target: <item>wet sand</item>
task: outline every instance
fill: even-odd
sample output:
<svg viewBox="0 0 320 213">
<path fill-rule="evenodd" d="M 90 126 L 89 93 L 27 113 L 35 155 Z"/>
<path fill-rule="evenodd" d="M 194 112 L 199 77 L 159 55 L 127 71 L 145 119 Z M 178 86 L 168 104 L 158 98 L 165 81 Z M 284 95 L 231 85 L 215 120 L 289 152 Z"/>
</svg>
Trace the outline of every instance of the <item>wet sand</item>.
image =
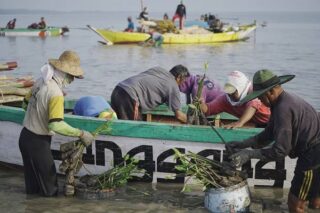
<svg viewBox="0 0 320 213">
<path fill-rule="evenodd" d="M 193 188 L 192 192 L 184 193 L 180 193 L 182 185 L 172 184 L 158 184 L 154 185 L 146 183 L 130 183 L 124 190 L 109 199 L 103 200 L 85 200 L 78 197 L 65 197 L 63 194 L 63 176 L 59 176 L 59 193 L 58 197 L 52 198 L 46 198 L 38 196 L 26 196 L 24 189 L 24 177 L 21 169 L 10 168 L 6 166 L 0 165 L 0 208 L 6 212 L 24 212 L 28 213 L 41 212 L 96 212 L 124 212 L 128 213 L 157 212 L 169 212 L 173 213 L 186 212 L 195 212 L 197 213 L 208 212 L 203 206 L 204 194 L 200 188 Z M 278 212 L 289 212 L 286 204 L 288 189 L 256 188 L 250 188 L 252 198 L 252 202 L 250 208 L 250 212 L 261 212 L 265 213 Z M 308 209 L 306 212 L 314 213 L 319 211 Z"/>
</svg>

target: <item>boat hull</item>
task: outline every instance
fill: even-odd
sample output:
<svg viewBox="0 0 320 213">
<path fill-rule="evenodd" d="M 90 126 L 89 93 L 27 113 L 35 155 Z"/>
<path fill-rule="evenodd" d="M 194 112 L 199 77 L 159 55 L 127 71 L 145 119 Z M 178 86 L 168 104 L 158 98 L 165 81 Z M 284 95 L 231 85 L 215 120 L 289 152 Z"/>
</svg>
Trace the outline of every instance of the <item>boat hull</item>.
<svg viewBox="0 0 320 213">
<path fill-rule="evenodd" d="M 184 153 L 191 151 L 212 159 L 222 161 L 228 159 L 224 154 L 225 147 L 221 140 L 213 130 L 209 127 L 201 126 L 181 125 L 167 124 L 152 122 L 143 122 L 118 120 L 111 123 L 112 132 L 111 135 L 99 135 L 91 146 L 86 149 L 84 156 L 84 161 L 86 169 L 81 169 L 79 175 L 87 174 L 88 170 L 92 173 L 98 174 L 106 171 L 115 165 L 120 164 L 126 154 L 141 160 L 138 166 L 145 169 L 151 176 L 145 176 L 141 180 L 147 182 L 183 183 L 186 178 L 174 175 L 180 173 L 173 168 L 177 165 L 172 148 L 177 148 Z M 11 164 L 22 165 L 22 160 L 18 145 L 19 135 L 22 128 L 21 124 L 24 116 L 24 110 L 13 107 L 0 106 L 0 161 Z M 289 187 L 293 172 L 295 161 L 288 158 L 278 162 L 263 163 L 257 159 L 253 159 L 241 168 L 248 171 L 249 177 L 248 181 L 250 186 L 262 186 Z M 102 119 L 90 118 L 65 114 L 65 121 L 75 127 L 92 131 L 106 121 Z M 246 129 L 230 130 L 216 128 L 226 141 L 241 140 L 257 134 L 262 129 Z M 73 138 L 55 135 L 52 141 L 52 150 L 57 168 L 61 161 L 60 152 L 59 150 L 60 144 L 74 140 Z"/>
<path fill-rule="evenodd" d="M 256 29 L 256 25 L 252 24 L 254 25 L 249 25 L 241 26 L 238 31 L 232 31 L 220 33 L 216 33 L 194 34 L 181 34 L 167 33 L 163 34 L 164 39 L 163 44 L 191 44 L 212 43 L 227 42 L 238 41 L 247 39 L 249 35 L 252 31 Z M 150 37 L 150 35 L 146 33 L 113 31 L 106 29 L 97 29 L 93 27 L 87 26 L 92 30 L 98 34 L 101 37 L 108 43 L 119 44 L 138 43 L 144 41 Z"/>
<path fill-rule="evenodd" d="M 45 29 L 29 29 L 25 28 L 9 29 L 1 28 L 0 31 L 0 36 L 9 37 L 23 36 L 36 37 L 58 36 L 63 35 L 66 31 L 67 28 L 59 28 L 53 27 L 49 27 Z"/>
</svg>

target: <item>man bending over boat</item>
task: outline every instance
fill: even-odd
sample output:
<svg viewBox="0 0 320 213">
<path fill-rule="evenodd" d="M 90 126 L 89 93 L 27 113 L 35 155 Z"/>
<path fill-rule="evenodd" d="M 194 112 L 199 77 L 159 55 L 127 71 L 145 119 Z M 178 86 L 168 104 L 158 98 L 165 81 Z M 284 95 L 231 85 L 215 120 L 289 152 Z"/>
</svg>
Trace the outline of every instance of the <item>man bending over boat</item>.
<svg viewBox="0 0 320 213">
<path fill-rule="evenodd" d="M 189 75 L 188 69 L 182 65 L 175 65 L 169 72 L 161 67 L 154 67 L 137 75 L 131 77 L 119 83 L 112 92 L 111 99 L 111 106 L 115 111 L 119 119 L 130 120 L 142 120 L 142 111 L 151 110 L 160 105 L 166 103 L 175 114 L 175 116 L 181 123 L 186 123 L 186 115 L 180 110 L 181 106 L 179 86 Z"/>
<path fill-rule="evenodd" d="M 28 194 L 40 194 L 44 196 L 56 196 L 58 192 L 57 176 L 54 162 L 50 146 L 52 135 L 56 133 L 67 136 L 75 137 L 79 137 L 82 142 L 85 146 L 89 146 L 94 140 L 93 135 L 87 131 L 78 129 L 71 126 L 64 122 L 64 100 L 63 89 L 73 82 L 74 78 L 82 78 L 83 72 L 80 66 L 80 58 L 74 51 L 64 51 L 58 59 L 49 59 L 49 63 L 43 66 L 41 69 L 42 76 L 36 81 L 29 95 L 25 98 L 24 105 L 27 107 L 22 129 L 19 140 L 19 146 L 22 156 L 24 168 L 26 192 Z"/>
<path fill-rule="evenodd" d="M 154 28 L 150 28 L 150 32 L 149 30 L 150 37 L 146 40 L 145 39 L 144 44 L 150 45 L 156 47 L 160 47 L 162 45 L 164 38 L 161 33 L 157 32 Z"/>
<path fill-rule="evenodd" d="M 271 108 L 271 116 L 270 121 L 264 130 L 257 135 L 240 142 L 230 142 L 226 144 L 227 153 L 236 153 L 230 156 L 232 162 L 235 166 L 240 167 L 252 158 L 264 161 L 272 161 L 281 160 L 288 156 L 291 158 L 297 158 L 297 161 L 288 197 L 288 203 L 289 212 L 303 213 L 306 205 L 309 201 L 309 208 L 320 209 L 320 114 L 309 104 L 298 96 L 288 93 L 282 88 L 281 84 L 288 82 L 296 76 L 292 75 L 277 76 L 271 70 L 260 70 L 255 73 L 253 79 L 253 92 L 247 96 L 242 101 L 244 103 L 258 97 L 264 104 Z M 249 147 L 253 149 L 244 149 Z"/>
<path fill-rule="evenodd" d="M 207 116 L 224 112 L 231 114 L 239 118 L 239 120 L 235 122 L 228 124 L 223 127 L 227 128 L 236 128 L 244 126 L 244 125 L 256 127 L 265 127 L 269 121 L 270 113 L 270 109 L 263 104 L 260 100 L 256 99 L 244 104 L 241 101 L 244 97 L 252 91 L 252 86 L 251 82 L 242 72 L 238 71 L 234 71 L 229 73 L 227 82 L 225 84 L 224 89 L 226 94 L 221 95 L 209 103 L 205 103 L 204 100 L 200 99 L 201 103 L 201 109 Z"/>
</svg>

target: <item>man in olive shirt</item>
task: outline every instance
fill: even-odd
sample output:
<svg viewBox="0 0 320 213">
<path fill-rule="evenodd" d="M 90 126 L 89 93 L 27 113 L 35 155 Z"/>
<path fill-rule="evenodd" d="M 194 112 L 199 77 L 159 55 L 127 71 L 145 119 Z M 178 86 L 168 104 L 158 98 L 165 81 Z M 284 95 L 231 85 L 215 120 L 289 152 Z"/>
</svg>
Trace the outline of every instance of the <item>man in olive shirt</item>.
<svg viewBox="0 0 320 213">
<path fill-rule="evenodd" d="M 119 83 L 112 92 L 111 99 L 111 106 L 115 111 L 119 119 L 130 120 L 141 120 L 142 118 L 141 112 L 144 111 L 153 109 L 159 105 L 166 103 L 175 114 L 175 116 L 181 123 L 186 123 L 186 115 L 180 110 L 181 106 L 179 85 L 189 76 L 188 69 L 182 65 L 177 65 L 168 71 L 160 67 L 154 67 L 137 75 L 131 77 Z"/>
<path fill-rule="evenodd" d="M 319 209 L 320 207 L 320 117 L 318 112 L 309 104 L 300 98 L 283 90 L 281 84 L 289 81 L 294 78 L 294 75 L 277 76 L 268 70 L 261 70 L 256 72 L 253 78 L 253 88 L 254 92 L 244 98 L 242 101 L 244 103 L 257 97 L 267 106 L 271 107 L 271 118 L 265 129 L 257 135 L 242 142 L 231 142 L 226 145 L 226 148 L 229 153 L 236 153 L 230 156 L 230 158 L 235 166 L 241 166 L 246 162 L 252 158 L 260 159 L 265 161 L 269 161 L 281 159 L 287 156 L 291 158 L 298 158 L 288 198 L 288 207 L 290 212 L 304 212 L 304 206 L 309 201 L 309 207 Z M 244 149 L 249 147 L 253 148 L 252 150 Z M 259 148 L 266 147 L 262 149 Z"/>
</svg>

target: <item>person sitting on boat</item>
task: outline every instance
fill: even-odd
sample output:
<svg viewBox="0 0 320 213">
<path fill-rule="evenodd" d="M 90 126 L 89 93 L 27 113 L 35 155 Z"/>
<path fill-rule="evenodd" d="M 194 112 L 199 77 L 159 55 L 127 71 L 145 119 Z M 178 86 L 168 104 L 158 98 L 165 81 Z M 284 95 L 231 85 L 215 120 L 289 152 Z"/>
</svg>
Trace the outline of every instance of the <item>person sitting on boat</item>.
<svg viewBox="0 0 320 213">
<path fill-rule="evenodd" d="M 64 98 L 63 89 L 74 81 L 75 78 L 82 78 L 83 74 L 83 70 L 80 66 L 80 59 L 76 52 L 70 51 L 64 51 L 58 59 L 49 59 L 47 63 L 41 69 L 42 78 L 37 79 L 30 92 L 24 99 L 24 105 L 27 106 L 23 123 L 23 128 L 20 134 L 19 142 L 19 146 L 22 156 L 24 168 L 26 194 L 40 194 L 47 197 L 56 196 L 58 192 L 58 187 L 56 169 L 50 146 L 52 137 L 56 133 L 67 136 L 78 137 L 85 146 L 89 146 L 94 140 L 93 135 L 87 131 L 72 127 L 64 121 Z"/>
<path fill-rule="evenodd" d="M 165 13 L 163 17 L 163 20 L 167 21 L 168 19 L 169 21 L 169 17 L 167 13 Z"/>
<path fill-rule="evenodd" d="M 306 206 L 309 202 L 309 208 L 316 209 L 314 212 L 319 212 L 320 206 L 320 159 L 319 155 L 320 151 L 320 113 L 315 110 L 311 105 L 301 98 L 284 90 L 281 85 L 293 79 L 295 75 L 288 75 L 278 76 L 271 71 L 264 69 L 256 72 L 253 77 L 253 92 L 245 97 L 242 101 L 244 103 L 258 97 L 263 103 L 272 109 L 270 121 L 263 131 L 258 134 L 243 141 L 235 141 L 226 143 L 227 153 L 232 154 L 229 158 L 236 167 L 240 167 L 244 164 L 252 159 L 260 159 L 261 165 L 269 161 L 277 161 L 284 162 L 285 157 L 297 158 L 297 162 L 295 167 L 287 202 L 289 212 L 303 213 Z"/>
<path fill-rule="evenodd" d="M 46 27 L 46 23 L 44 17 L 41 17 L 40 22 L 38 24 L 38 29 L 45 29 Z"/>
<path fill-rule="evenodd" d="M 128 32 L 133 32 L 134 30 L 134 24 L 131 17 L 129 17 L 127 18 L 128 24 L 128 25 L 126 29 L 123 31 Z"/>
<path fill-rule="evenodd" d="M 269 108 L 263 104 L 260 100 L 256 99 L 252 100 L 245 104 L 242 104 L 241 100 L 248 94 L 252 91 L 252 84 L 245 74 L 239 71 L 234 71 L 228 74 L 228 79 L 224 86 L 224 90 L 226 94 L 218 97 L 212 101 L 208 103 L 201 99 L 200 98 L 201 105 L 201 109 L 207 116 L 220 113 L 222 112 L 226 112 L 239 118 L 239 120 L 235 122 L 228 124 L 223 127 L 227 128 L 236 128 L 244 126 L 246 123 L 246 126 L 263 127 L 267 125 L 271 113 Z"/>
<path fill-rule="evenodd" d="M 175 14 L 172 19 L 172 20 L 174 23 L 176 19 L 179 18 L 179 29 L 181 30 L 183 28 L 184 24 L 184 20 L 186 17 L 186 9 L 185 5 L 184 5 L 182 0 L 181 0 L 180 4 L 177 7 Z"/>
<path fill-rule="evenodd" d="M 33 23 L 31 24 L 26 28 L 31 29 L 38 29 L 38 24 L 37 23 Z"/>
<path fill-rule="evenodd" d="M 223 32 L 223 24 L 220 19 L 216 18 L 214 15 L 210 14 L 209 14 L 207 22 L 210 30 L 215 33 L 219 33 Z"/>
<path fill-rule="evenodd" d="M 148 16 L 147 7 L 144 7 L 143 10 L 139 15 L 139 19 L 141 19 L 145 21 L 148 21 L 149 20 Z"/>
<path fill-rule="evenodd" d="M 7 29 L 15 29 L 16 19 L 17 18 L 15 18 L 11 20 L 7 23 L 6 28 Z"/>
<path fill-rule="evenodd" d="M 186 94 L 186 103 L 189 104 L 194 100 L 197 94 L 199 81 L 203 78 L 199 75 L 194 75 L 190 74 L 190 76 L 186 78 L 186 80 L 180 85 L 179 86 L 180 92 Z M 205 77 L 201 96 L 204 100 L 206 104 L 212 101 L 221 95 L 225 94 L 223 90 L 219 84 L 215 81 L 209 79 L 209 78 Z"/>
<path fill-rule="evenodd" d="M 76 103 L 73 111 L 75 115 L 85 116 L 102 118 L 110 120 L 117 119 L 117 115 L 116 114 L 107 101 L 101 96 L 85 96 L 81 98 L 76 102 Z"/>
<path fill-rule="evenodd" d="M 187 68 L 182 65 L 175 65 L 169 72 L 161 67 L 155 67 L 151 68 L 146 71 L 131 77 L 119 83 L 112 92 L 111 99 L 111 106 L 115 111 L 119 119 L 130 120 L 142 120 L 142 111 L 151 110 L 160 105 L 166 103 L 174 113 L 176 118 L 182 123 L 186 123 L 187 118 L 185 114 L 180 110 L 181 106 L 179 86 L 190 74 Z"/>
<path fill-rule="evenodd" d="M 150 28 L 149 35 L 150 33 L 150 37 L 146 40 L 145 39 L 144 43 L 152 45 L 155 47 L 160 47 L 162 45 L 164 38 L 162 34 L 158 32 L 153 28 Z"/>
</svg>

